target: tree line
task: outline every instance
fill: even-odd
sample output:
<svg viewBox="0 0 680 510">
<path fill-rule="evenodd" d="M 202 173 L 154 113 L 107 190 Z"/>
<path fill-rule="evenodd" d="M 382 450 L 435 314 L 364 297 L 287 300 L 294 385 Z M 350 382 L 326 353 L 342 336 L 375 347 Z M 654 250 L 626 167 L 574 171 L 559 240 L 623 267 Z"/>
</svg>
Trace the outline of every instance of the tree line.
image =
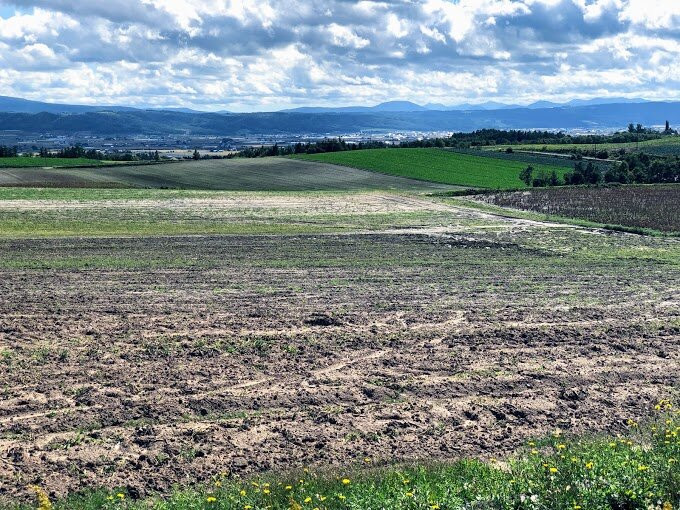
<svg viewBox="0 0 680 510">
<path fill-rule="evenodd" d="M 5 158 L 13 157 L 17 157 L 18 155 L 18 147 L 14 146 L 15 147 L 10 147 L 6 146 L 2 145 L 4 146 L 0 146 L 0 157 Z"/>
<path fill-rule="evenodd" d="M 71 146 L 62 148 L 53 152 L 43 147 L 39 149 L 37 156 L 43 158 L 77 159 L 82 158 L 94 160 L 123 161 L 160 161 L 161 157 L 158 151 L 154 151 L 133 153 L 129 152 L 117 154 L 104 153 L 95 149 L 87 149 L 78 144 Z M 22 156 L 17 147 L 0 146 L 0 157 L 15 157 Z M 32 154 L 28 153 L 22 155 L 28 157 L 32 157 Z"/>
<path fill-rule="evenodd" d="M 228 156 L 251 158 L 332 152 L 382 148 L 469 148 L 498 145 L 539 144 L 563 145 L 567 146 L 572 144 L 593 145 L 593 149 L 583 149 L 575 150 L 569 146 L 571 152 L 606 160 L 610 155 L 607 150 L 598 149 L 597 145 L 608 143 L 630 143 L 656 139 L 677 133 L 666 121 L 666 129 L 662 132 L 646 128 L 640 124 L 629 126 L 629 130 L 606 135 L 573 135 L 562 132 L 514 130 L 483 129 L 466 133 L 454 133 L 446 137 L 425 138 L 394 143 L 379 141 L 347 142 L 341 138 L 333 138 L 312 142 L 270 146 L 248 147 Z"/>
<path fill-rule="evenodd" d="M 595 185 L 605 183 L 636 184 L 680 183 L 680 157 L 657 157 L 642 153 L 633 153 L 624 155 L 621 160 L 613 163 L 604 171 L 590 161 L 586 163 L 579 161 L 575 162 L 574 170 L 565 174 L 563 179 L 559 178 L 555 171 L 549 173 L 543 169 L 537 169 L 530 165 L 520 172 L 519 177 L 527 186 L 542 187 L 569 185 Z"/>
</svg>

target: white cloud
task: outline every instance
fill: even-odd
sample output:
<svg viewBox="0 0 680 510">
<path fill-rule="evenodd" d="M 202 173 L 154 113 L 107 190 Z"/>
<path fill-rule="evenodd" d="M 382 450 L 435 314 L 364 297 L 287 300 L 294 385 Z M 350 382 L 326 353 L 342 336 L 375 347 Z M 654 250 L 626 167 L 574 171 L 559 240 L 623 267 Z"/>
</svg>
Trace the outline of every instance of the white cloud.
<svg viewBox="0 0 680 510">
<path fill-rule="evenodd" d="M 370 41 L 367 39 L 359 37 L 351 28 L 333 23 L 328 26 L 328 32 L 330 33 L 332 44 L 339 46 L 343 46 L 357 48 L 363 48 L 369 45 Z"/>
<path fill-rule="evenodd" d="M 395 98 L 407 98 L 415 101 L 453 103 L 491 99 L 528 102 L 539 98 L 558 99 L 606 94 L 651 97 L 680 97 L 680 0 L 413 0 L 371 1 L 330 0 L 320 3 L 286 0 L 113 0 L 86 3 L 78 0 L 14 0 L 22 13 L 0 20 L 0 94 L 55 101 L 247 110 L 306 104 L 368 104 Z"/>
<path fill-rule="evenodd" d="M 680 3 L 676 0 L 629 0 L 623 8 L 619 18 L 651 29 L 678 29 L 680 24 Z"/>
</svg>

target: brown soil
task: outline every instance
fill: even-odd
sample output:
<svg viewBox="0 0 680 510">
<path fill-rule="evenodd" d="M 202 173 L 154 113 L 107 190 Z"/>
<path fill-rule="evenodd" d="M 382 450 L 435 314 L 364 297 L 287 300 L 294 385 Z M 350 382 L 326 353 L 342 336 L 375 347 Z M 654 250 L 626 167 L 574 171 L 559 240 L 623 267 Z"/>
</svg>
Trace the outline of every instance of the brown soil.
<svg viewBox="0 0 680 510">
<path fill-rule="evenodd" d="M 125 487 L 135 496 L 207 479 L 218 472 L 242 473 L 307 466 L 347 465 L 368 456 L 376 460 L 451 459 L 463 456 L 499 456 L 513 451 L 529 437 L 543 436 L 558 428 L 570 433 L 619 430 L 626 418 L 643 416 L 656 399 L 671 395 L 680 369 L 680 267 L 671 263 L 621 258 L 576 258 L 585 245 L 629 247 L 644 242 L 633 236 L 609 236 L 566 229 L 559 230 L 566 240 L 544 241 L 558 230 L 526 224 L 526 232 L 484 232 L 477 234 L 380 233 L 368 235 L 187 237 L 134 239 L 73 239 L 0 241 L 0 369 L 0 499 L 25 497 L 25 485 L 38 482 L 56 496 L 88 486 Z M 159 254 L 171 254 L 174 259 L 161 269 L 144 265 Z M 130 268 L 111 269 L 107 256 L 133 258 Z M 52 267 L 29 269 L 31 259 L 42 258 L 56 261 Z"/>
</svg>

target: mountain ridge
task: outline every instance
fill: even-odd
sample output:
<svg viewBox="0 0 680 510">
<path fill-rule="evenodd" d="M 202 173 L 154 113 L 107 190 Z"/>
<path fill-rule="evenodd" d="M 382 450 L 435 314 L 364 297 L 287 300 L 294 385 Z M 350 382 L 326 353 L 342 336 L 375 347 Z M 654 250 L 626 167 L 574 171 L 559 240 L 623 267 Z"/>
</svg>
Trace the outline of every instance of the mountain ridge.
<svg viewBox="0 0 680 510">
<path fill-rule="evenodd" d="M 279 110 L 280 113 L 348 113 L 391 112 L 442 111 L 488 111 L 524 108 L 534 109 L 613 104 L 631 104 L 651 102 L 640 98 L 594 98 L 590 99 L 573 99 L 564 103 L 559 103 L 541 100 L 528 105 L 508 104 L 492 101 L 487 101 L 483 103 L 465 103 L 449 106 L 439 103 L 429 103 L 425 105 L 420 105 L 410 101 L 398 100 L 384 102 L 373 106 L 318 107 L 310 106 Z M 44 112 L 59 114 L 70 113 L 74 114 L 81 113 L 112 111 L 116 112 L 125 111 L 161 111 L 197 114 L 215 113 L 220 114 L 228 114 L 232 112 L 224 110 L 216 112 L 203 111 L 182 107 L 136 107 L 113 105 L 86 105 L 43 102 L 8 96 L 0 96 L 0 112 L 17 113 L 40 113 Z"/>
<path fill-rule="evenodd" d="M 472 131 L 486 128 L 509 129 L 547 129 L 551 130 L 572 129 L 625 129 L 630 122 L 661 126 L 667 120 L 674 126 L 680 125 L 680 102 L 649 102 L 550 108 L 512 108 L 500 110 L 454 111 L 421 110 L 408 112 L 396 111 L 327 112 L 321 113 L 287 112 L 241 113 L 193 113 L 147 110 L 131 110 L 58 114 L 43 112 L 35 114 L 21 113 L 0 113 L 0 130 L 34 133 L 111 135 L 118 134 L 153 134 L 166 135 L 187 134 L 235 136 L 253 134 L 313 134 L 317 136 L 337 136 L 352 133 L 382 133 L 411 131 L 424 132 Z"/>
</svg>

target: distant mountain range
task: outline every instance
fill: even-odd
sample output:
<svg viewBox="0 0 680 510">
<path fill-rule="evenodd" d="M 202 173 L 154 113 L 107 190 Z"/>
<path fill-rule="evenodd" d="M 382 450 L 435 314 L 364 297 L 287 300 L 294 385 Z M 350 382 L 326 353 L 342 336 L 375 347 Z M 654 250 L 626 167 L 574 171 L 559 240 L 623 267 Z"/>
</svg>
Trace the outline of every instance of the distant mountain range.
<svg viewBox="0 0 680 510">
<path fill-rule="evenodd" d="M 4 96 L 0 96 L 0 112 L 23 113 L 49 113 L 62 114 L 64 113 L 73 114 L 93 112 L 107 112 L 144 111 L 164 111 L 199 114 L 204 112 L 187 108 L 138 108 L 122 106 L 108 105 L 76 105 L 52 103 L 33 101 L 19 98 Z M 229 113 L 225 111 L 221 113 Z"/>
<path fill-rule="evenodd" d="M 281 110 L 282 113 L 355 113 L 388 112 L 447 111 L 487 111 L 522 108 L 534 109 L 605 104 L 631 104 L 649 102 L 643 99 L 611 98 L 595 98 L 586 100 L 575 99 L 565 103 L 556 103 L 548 101 L 539 101 L 525 106 L 516 104 L 508 104 L 491 101 L 477 104 L 466 103 L 450 106 L 437 103 L 430 103 L 423 106 L 409 101 L 391 101 L 372 106 L 326 107 L 302 107 L 291 109 Z M 185 108 L 160 108 L 156 107 L 140 108 L 110 105 L 75 105 L 41 102 L 6 96 L 0 96 L 0 112 L 23 113 L 81 113 L 111 111 L 115 112 L 130 111 L 162 111 L 186 113 L 209 113 L 202 111 Z M 227 110 L 213 113 L 231 113 Z"/>
<path fill-rule="evenodd" d="M 577 100 L 564 104 L 540 102 L 524 107 L 494 103 L 485 103 L 481 105 L 462 105 L 444 110 L 438 105 L 423 106 L 403 101 L 383 103 L 374 107 L 318 108 L 305 108 L 282 112 L 258 113 L 207 113 L 184 109 L 138 109 L 127 107 L 71 105 L 60 105 L 36 102 L 13 98 L 0 97 L 0 130 L 27 133 L 118 135 L 145 134 L 171 135 L 184 134 L 232 136 L 259 134 L 298 134 L 329 136 L 361 132 L 448 131 L 468 131 L 485 128 L 512 129 L 622 129 L 631 122 L 646 125 L 661 125 L 667 120 L 674 126 L 680 125 L 680 102 L 646 102 L 642 100 L 620 100 L 610 103 L 596 103 L 603 100 Z"/>
<path fill-rule="evenodd" d="M 605 104 L 625 104 L 644 103 L 649 101 L 642 99 L 612 98 L 596 98 L 587 100 L 575 99 L 565 103 L 558 103 L 547 101 L 538 101 L 528 105 L 508 104 L 491 101 L 477 104 L 466 103 L 450 106 L 439 103 L 429 103 L 423 106 L 407 101 L 393 101 L 382 103 L 372 107 L 304 107 L 285 110 L 281 112 L 296 113 L 336 113 L 359 112 L 386 112 L 443 111 L 487 111 L 522 108 L 534 109 Z"/>
</svg>

